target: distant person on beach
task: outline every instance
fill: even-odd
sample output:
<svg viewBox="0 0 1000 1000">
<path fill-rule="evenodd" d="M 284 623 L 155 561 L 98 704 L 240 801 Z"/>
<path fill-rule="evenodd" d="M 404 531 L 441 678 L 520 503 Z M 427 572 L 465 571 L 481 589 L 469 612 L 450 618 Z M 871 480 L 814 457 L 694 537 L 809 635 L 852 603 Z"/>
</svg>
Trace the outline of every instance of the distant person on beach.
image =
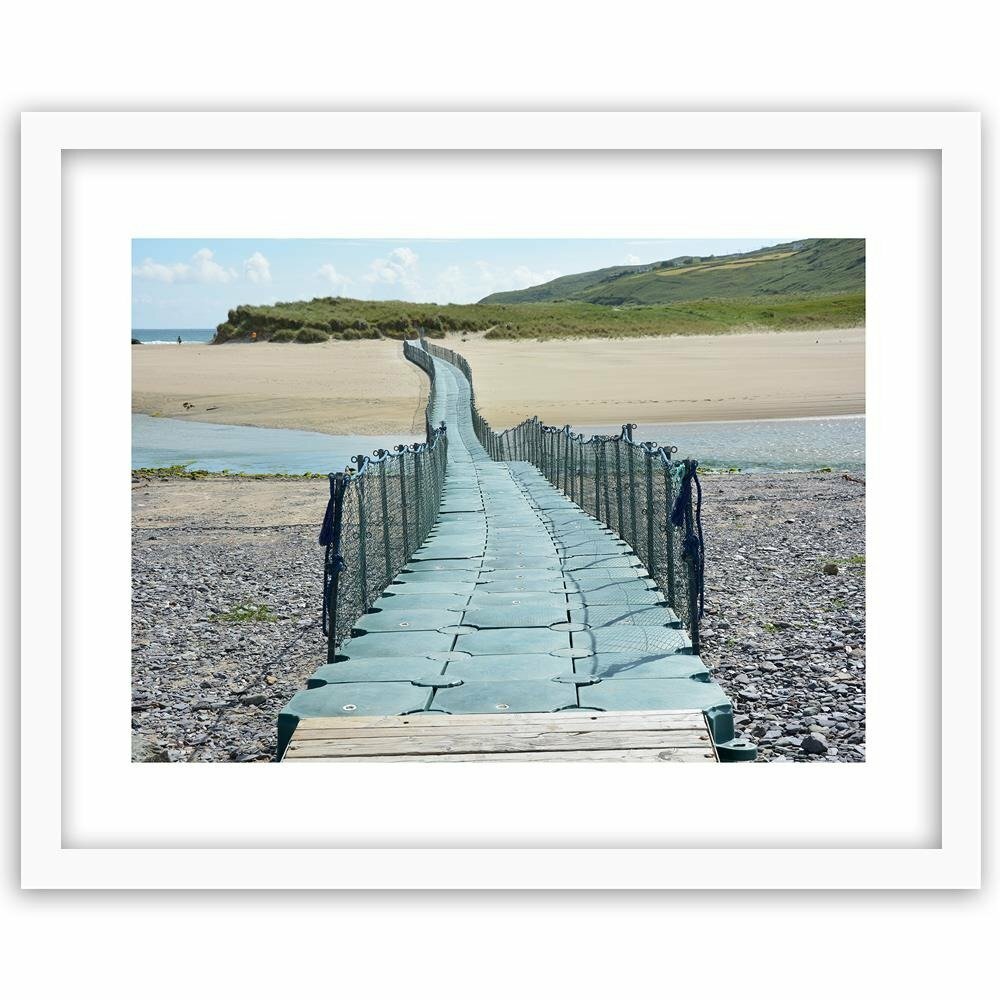
<svg viewBox="0 0 1000 1000">
<path fill-rule="evenodd" d="M 177 339 L 177 343 L 180 344 L 182 343 L 182 340 L 181 336 L 178 335 Z"/>
</svg>

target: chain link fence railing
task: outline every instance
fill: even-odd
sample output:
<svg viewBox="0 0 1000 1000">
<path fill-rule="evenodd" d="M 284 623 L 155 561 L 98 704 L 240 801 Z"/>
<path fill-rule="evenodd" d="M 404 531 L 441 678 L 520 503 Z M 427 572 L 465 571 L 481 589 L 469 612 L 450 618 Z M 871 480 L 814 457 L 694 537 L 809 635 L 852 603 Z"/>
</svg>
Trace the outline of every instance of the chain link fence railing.
<svg viewBox="0 0 1000 1000">
<path fill-rule="evenodd" d="M 405 342 L 404 357 L 425 370 L 431 381 L 425 415 L 426 441 L 408 445 L 398 444 L 393 450 L 379 449 L 370 456 L 354 456 L 352 468 L 330 475 L 330 498 L 318 542 L 325 547 L 322 629 L 328 640 L 328 663 L 333 661 L 335 654 L 359 617 L 367 611 L 424 541 L 438 517 L 447 460 L 447 435 L 444 421 L 432 425 L 438 410 L 433 360 L 419 344 Z"/>
<path fill-rule="evenodd" d="M 704 608 L 704 542 L 701 521 L 702 496 L 694 459 L 674 460 L 675 447 L 635 441 L 632 434 L 637 425 L 626 423 L 618 436 L 576 434 L 569 425 L 560 428 L 543 424 L 536 416 L 500 433 L 495 431 L 477 409 L 471 367 L 463 356 L 439 345 L 421 341 L 425 351 L 454 365 L 466 376 L 472 389 L 471 404 L 473 425 L 479 441 L 495 461 L 526 461 L 537 467 L 548 480 L 585 511 L 613 530 L 631 546 L 689 633 L 695 653 L 699 650 L 700 621 Z"/>
</svg>

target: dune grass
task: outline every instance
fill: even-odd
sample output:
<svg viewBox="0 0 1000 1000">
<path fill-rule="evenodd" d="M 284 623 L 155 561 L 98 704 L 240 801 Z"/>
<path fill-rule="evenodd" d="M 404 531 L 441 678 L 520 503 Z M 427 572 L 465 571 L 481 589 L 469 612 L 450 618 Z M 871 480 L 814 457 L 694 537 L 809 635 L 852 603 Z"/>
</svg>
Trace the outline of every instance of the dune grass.
<svg viewBox="0 0 1000 1000">
<path fill-rule="evenodd" d="M 219 325 L 214 344 L 246 340 L 315 343 L 329 340 L 406 339 L 416 337 L 422 328 L 427 337 L 440 337 L 449 332 L 485 332 L 487 339 L 521 339 L 610 338 L 730 333 L 745 330 L 794 330 L 852 327 L 865 323 L 865 294 L 856 292 L 821 296 L 805 295 L 689 300 L 657 305 L 613 306 L 578 301 L 455 305 L 417 304 L 399 301 L 372 301 L 332 297 L 264 306 L 242 305 L 230 311 L 227 321 Z"/>
</svg>

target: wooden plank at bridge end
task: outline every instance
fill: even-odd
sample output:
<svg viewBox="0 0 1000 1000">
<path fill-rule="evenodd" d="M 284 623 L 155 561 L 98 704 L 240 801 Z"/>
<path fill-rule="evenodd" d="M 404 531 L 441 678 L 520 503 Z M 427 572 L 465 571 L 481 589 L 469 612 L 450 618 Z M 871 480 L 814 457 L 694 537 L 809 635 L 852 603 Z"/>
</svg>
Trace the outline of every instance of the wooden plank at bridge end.
<svg viewBox="0 0 1000 1000">
<path fill-rule="evenodd" d="M 704 713 L 688 711 L 519 713 L 507 715 L 437 715 L 370 717 L 332 717 L 301 720 L 282 760 L 296 762 L 340 760 L 397 762 L 534 761 L 585 761 L 718 762 L 718 757 Z"/>
</svg>

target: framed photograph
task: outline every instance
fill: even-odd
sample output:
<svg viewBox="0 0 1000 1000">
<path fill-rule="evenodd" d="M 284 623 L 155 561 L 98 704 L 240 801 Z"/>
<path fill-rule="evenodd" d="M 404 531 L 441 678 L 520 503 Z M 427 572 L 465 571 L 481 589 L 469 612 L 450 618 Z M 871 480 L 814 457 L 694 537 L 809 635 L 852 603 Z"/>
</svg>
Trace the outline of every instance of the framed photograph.
<svg viewBox="0 0 1000 1000">
<path fill-rule="evenodd" d="M 34 113 L 22 116 L 23 574 L 22 883 L 36 888 L 954 888 L 980 884 L 980 117 L 967 113 L 699 113 L 620 112 Z"/>
</svg>

